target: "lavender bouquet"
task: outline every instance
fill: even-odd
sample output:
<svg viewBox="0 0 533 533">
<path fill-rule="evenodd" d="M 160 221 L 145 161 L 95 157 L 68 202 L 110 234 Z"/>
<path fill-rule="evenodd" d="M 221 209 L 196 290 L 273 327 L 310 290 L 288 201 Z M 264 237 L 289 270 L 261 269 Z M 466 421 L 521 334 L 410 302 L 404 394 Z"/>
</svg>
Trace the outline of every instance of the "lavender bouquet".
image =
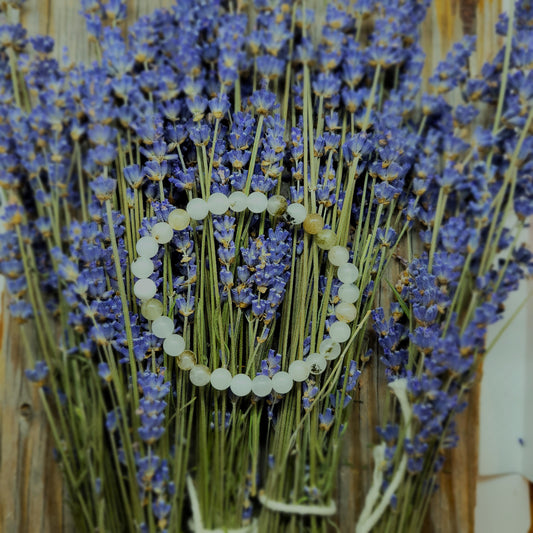
<svg viewBox="0 0 533 533">
<path fill-rule="evenodd" d="M 0 183 L 4 201 L 1 271 L 7 278 L 11 315 L 27 328 L 29 378 L 35 382 L 48 417 L 78 531 L 322 532 L 335 525 L 335 487 L 342 443 L 359 376 L 378 360 L 384 365 L 390 393 L 374 436 L 374 473 L 354 531 L 419 532 L 447 449 L 457 444 L 454 417 L 463 407 L 485 352 L 487 326 L 500 318 L 506 297 L 533 268 L 532 253 L 521 243 L 521 232 L 533 210 L 533 12 L 530 0 L 518 0 L 510 14 L 502 15 L 496 29 L 504 44 L 496 57 L 476 74 L 468 66 L 475 39 L 458 42 L 430 79 L 431 93 L 420 93 L 424 56 L 418 32 L 430 0 L 338 1 L 311 7 L 304 2 L 185 0 L 124 28 L 125 4 L 122 0 L 81 0 L 81 9 L 96 59 L 90 66 L 52 59 L 52 39 L 31 35 L 8 19 L 24 2 L 3 2 L 4 22 L 0 29 Z M 384 293 L 391 306 L 379 306 Z"/>
</svg>

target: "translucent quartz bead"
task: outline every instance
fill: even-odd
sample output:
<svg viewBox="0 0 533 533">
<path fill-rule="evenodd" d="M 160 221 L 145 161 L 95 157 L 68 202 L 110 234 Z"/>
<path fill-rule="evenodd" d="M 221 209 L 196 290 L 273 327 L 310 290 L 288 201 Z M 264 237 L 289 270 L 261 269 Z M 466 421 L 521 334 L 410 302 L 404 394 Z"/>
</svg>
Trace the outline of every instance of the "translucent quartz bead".
<svg viewBox="0 0 533 533">
<path fill-rule="evenodd" d="M 178 358 L 178 366 L 181 370 L 188 371 L 194 367 L 196 363 L 196 357 L 193 351 L 186 350 L 180 354 Z"/>
<path fill-rule="evenodd" d="M 172 334 L 175 327 L 174 321 L 170 317 L 162 316 L 153 321 L 152 326 L 152 332 L 156 337 L 165 339 Z"/>
<path fill-rule="evenodd" d="M 228 197 L 230 209 L 236 212 L 243 212 L 247 207 L 248 197 L 241 191 L 236 191 L 232 193 Z"/>
<path fill-rule="evenodd" d="M 141 315 L 148 320 L 152 321 L 156 319 L 161 316 L 162 316 L 164 308 L 162 302 L 156 299 L 152 298 L 153 299 L 146 300 L 142 303 L 141 308 Z"/>
<path fill-rule="evenodd" d="M 222 368 L 217 368 L 211 373 L 210 380 L 211 384 L 216 390 L 223 391 L 229 388 L 232 381 L 232 376 L 228 369 Z"/>
<path fill-rule="evenodd" d="M 287 214 L 290 218 L 290 222 L 294 225 L 298 225 L 303 223 L 307 215 L 307 210 L 303 204 L 295 203 L 291 203 L 287 208 Z"/>
<path fill-rule="evenodd" d="M 323 355 L 319 353 L 312 353 L 307 357 L 306 361 L 308 364 L 310 369 L 310 373 L 316 375 L 320 374 L 324 372 L 327 366 L 327 361 Z"/>
<path fill-rule="evenodd" d="M 210 381 L 210 371 L 207 366 L 203 365 L 195 364 L 190 370 L 189 378 L 192 384 L 198 387 L 206 386 Z"/>
<path fill-rule="evenodd" d="M 310 370 L 309 364 L 305 361 L 297 360 L 292 362 L 289 366 L 288 372 L 291 378 L 296 382 L 302 382 L 306 380 L 309 376 Z"/>
<path fill-rule="evenodd" d="M 326 360 L 335 360 L 340 356 L 341 352 L 341 347 L 339 343 L 330 338 L 329 338 L 322 341 L 319 347 L 319 352 L 324 356 Z"/>
<path fill-rule="evenodd" d="M 154 265 L 152 260 L 146 257 L 141 256 L 132 263 L 130 268 L 134 276 L 140 279 L 143 278 L 147 278 L 153 273 L 154 269 Z"/>
<path fill-rule="evenodd" d="M 349 252 L 347 248 L 342 246 L 337 245 L 330 248 L 328 255 L 328 259 L 331 264 L 338 267 L 346 263 L 348 263 L 349 259 Z"/>
<path fill-rule="evenodd" d="M 177 231 L 181 231 L 185 229 L 189 226 L 190 220 L 190 216 L 185 209 L 175 209 L 171 211 L 168 217 L 168 223 L 173 229 Z"/>
<path fill-rule="evenodd" d="M 271 379 L 272 383 L 272 387 L 275 392 L 279 394 L 286 394 L 292 389 L 293 385 L 293 379 L 288 373 L 283 371 L 278 371 Z"/>
<path fill-rule="evenodd" d="M 239 397 L 243 397 L 247 395 L 251 392 L 252 388 L 252 381 L 250 377 L 245 374 L 240 373 L 235 375 L 231 380 L 230 386 L 232 393 Z"/>
<path fill-rule="evenodd" d="M 266 195 L 262 192 L 256 191 L 248 196 L 247 206 L 250 211 L 257 214 L 263 212 L 267 209 L 268 199 Z"/>
<path fill-rule="evenodd" d="M 172 237 L 173 237 L 174 231 L 168 223 L 164 222 L 160 222 L 155 224 L 152 228 L 151 233 L 153 238 L 160 244 L 165 244 L 171 241 Z"/>
<path fill-rule="evenodd" d="M 340 303 L 336 305 L 335 310 L 335 315 L 338 320 L 344 322 L 349 323 L 354 321 L 357 315 L 357 310 L 355 306 L 351 303 L 341 301 Z"/>
<path fill-rule="evenodd" d="M 257 375 L 252 381 L 252 393 L 258 397 L 263 397 L 267 396 L 271 393 L 272 389 L 272 380 L 268 376 L 264 375 Z"/>
<path fill-rule="evenodd" d="M 157 288 L 153 280 L 147 278 L 143 278 L 135 282 L 134 287 L 134 292 L 135 296 L 141 300 L 148 300 L 154 297 L 157 291 Z"/>
<path fill-rule="evenodd" d="M 153 237 L 149 236 L 144 236 L 137 241 L 136 245 L 136 249 L 139 256 L 143 257 L 150 258 L 154 257 L 157 253 L 159 249 L 159 245 L 157 241 Z"/>
<path fill-rule="evenodd" d="M 286 198 L 281 195 L 273 195 L 268 199 L 267 208 L 268 213 L 272 216 L 281 216 L 287 209 L 288 204 Z"/>
<path fill-rule="evenodd" d="M 360 291 L 358 287 L 352 284 L 342 284 L 338 290 L 338 295 L 341 301 L 349 303 L 355 303 L 358 299 L 360 295 Z"/>
<path fill-rule="evenodd" d="M 207 204 L 210 212 L 216 215 L 222 215 L 228 211 L 230 204 L 228 197 L 222 193 L 213 193 L 208 199 Z"/>
<path fill-rule="evenodd" d="M 323 229 L 324 225 L 324 221 L 321 215 L 314 213 L 309 213 L 306 217 L 303 223 L 303 227 L 306 232 L 310 234 L 315 235 L 321 230 Z"/>
<path fill-rule="evenodd" d="M 340 343 L 344 342 L 349 339 L 351 333 L 351 329 L 348 324 L 344 322 L 336 321 L 330 326 L 329 333 L 330 337 L 335 341 Z"/>
<path fill-rule="evenodd" d="M 325 250 L 330 250 L 334 246 L 337 239 L 335 232 L 330 229 L 322 229 L 317 233 L 315 237 L 315 241 L 320 249 Z"/>
<path fill-rule="evenodd" d="M 202 220 L 208 215 L 209 211 L 208 205 L 206 201 L 200 198 L 191 199 L 186 207 L 187 212 L 192 219 L 197 221 Z"/>
<path fill-rule="evenodd" d="M 171 334 L 165 338 L 163 345 L 164 352 L 171 356 L 176 357 L 181 355 L 185 351 L 185 347 L 186 347 L 184 338 L 178 334 Z"/>
<path fill-rule="evenodd" d="M 359 275 L 359 271 L 357 267 L 352 263 L 345 263 L 338 267 L 337 273 L 337 277 L 342 283 L 349 284 L 354 283 L 358 279 Z"/>
</svg>

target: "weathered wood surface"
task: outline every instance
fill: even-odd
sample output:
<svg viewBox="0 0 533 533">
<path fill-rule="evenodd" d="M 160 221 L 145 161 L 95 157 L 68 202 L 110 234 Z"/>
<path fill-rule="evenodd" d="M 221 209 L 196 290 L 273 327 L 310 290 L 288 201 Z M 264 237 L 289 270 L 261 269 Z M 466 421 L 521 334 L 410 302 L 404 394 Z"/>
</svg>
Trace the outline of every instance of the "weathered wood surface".
<svg viewBox="0 0 533 533">
<path fill-rule="evenodd" d="M 46 428 L 46 421 L 35 390 L 24 378 L 20 327 L 7 317 L 4 296 L 0 312 L 0 402 L 0 533 L 72 533 L 74 529 L 68 514 L 59 471 L 52 458 L 52 440 Z M 432 502 L 425 531 L 438 533 L 460 533 L 473 531 L 475 499 L 475 486 L 477 474 L 478 420 L 477 392 L 473 392 L 469 409 L 460 416 L 459 426 L 464 436 L 458 449 L 452 452 L 441 476 L 441 490 Z M 339 477 L 339 518 L 342 532 L 351 532 L 363 502 L 361 488 L 368 485 L 371 475 L 371 450 L 368 444 L 378 422 L 380 409 L 383 404 L 384 378 L 380 365 L 375 365 L 362 377 L 360 399 L 365 409 L 356 409 L 350 426 L 350 434 Z M 435 0 L 424 28 L 423 46 L 428 58 L 428 72 L 445 55 L 451 44 L 466 32 L 478 34 L 478 52 L 472 63 L 472 70 L 477 72 L 483 60 L 495 52 L 497 45 L 492 29 L 501 9 L 502 0 Z M 22 21 L 32 34 L 50 34 L 56 39 L 59 56 L 64 46 L 68 46 L 70 59 L 76 61 L 89 59 L 89 49 L 85 35 L 84 22 L 79 13 L 79 2 L 75 0 L 28 0 Z M 130 0 L 128 13 L 131 20 L 158 7 L 173 4 L 172 0 Z"/>
<path fill-rule="evenodd" d="M 434 496 L 426 521 L 426 530 L 435 533 L 473 533 L 476 501 L 476 487 L 478 472 L 479 428 L 479 398 L 481 374 L 480 370 L 477 384 L 469 393 L 469 408 L 457 417 L 457 429 L 461 439 L 458 447 L 446 454 L 446 462 L 439 478 L 440 489 Z M 509 6 L 510 2 L 499 0 L 454 0 L 435 2 L 430 12 L 425 29 L 423 47 L 430 59 L 427 65 L 434 65 L 446 54 L 451 42 L 458 41 L 464 34 L 477 35 L 477 48 L 470 61 L 471 73 L 478 73 L 486 60 L 494 56 L 501 45 L 501 40 L 497 38 L 494 29 L 500 13 Z"/>
<path fill-rule="evenodd" d="M 0 319 L 0 343 L 3 355 L 0 359 L 0 515 L 0 531 L 7 533 L 56 532 L 73 531 L 67 508 L 67 497 L 63 490 L 61 474 L 52 456 L 53 444 L 37 391 L 24 376 L 25 363 L 23 357 L 22 335 L 27 333 L 7 315 L 5 306 L 7 297 L 4 293 L 1 300 L 2 312 Z"/>
</svg>

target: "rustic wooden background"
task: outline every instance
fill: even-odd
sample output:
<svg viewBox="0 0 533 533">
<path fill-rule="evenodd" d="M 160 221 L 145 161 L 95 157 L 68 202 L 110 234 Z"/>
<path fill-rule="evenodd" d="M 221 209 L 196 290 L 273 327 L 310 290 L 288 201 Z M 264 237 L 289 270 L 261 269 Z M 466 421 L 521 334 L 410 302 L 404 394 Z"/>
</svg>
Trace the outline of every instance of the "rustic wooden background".
<svg viewBox="0 0 533 533">
<path fill-rule="evenodd" d="M 2 295 L 0 304 L 0 533 L 72 533 L 74 529 L 67 510 L 60 474 L 52 458 L 52 440 L 47 430 L 45 417 L 36 392 L 24 377 L 21 340 L 24 333 L 6 314 L 6 296 Z M 459 448 L 450 454 L 440 481 L 441 487 L 432 504 L 425 529 L 429 533 L 472 533 L 474 528 L 475 493 L 477 473 L 478 427 L 478 395 L 474 391 L 469 409 L 460 416 L 459 426 L 463 436 Z M 496 51 L 498 44 L 494 37 L 493 28 L 505 0 L 434 0 L 423 31 L 423 46 L 428 58 L 428 72 L 444 57 L 451 44 L 467 33 L 478 35 L 478 51 L 472 62 L 473 70 L 478 70 L 484 60 Z M 339 508 L 341 532 L 351 532 L 362 503 L 357 497 L 359 484 L 371 476 L 369 438 L 375 426 L 381 398 L 383 374 L 377 365 L 369 372 L 365 372 L 359 400 L 377 407 L 370 415 L 361 415 L 365 410 L 355 411 L 340 473 Z M 56 52 L 59 57 L 64 46 L 68 46 L 70 59 L 77 61 L 87 59 L 89 55 L 83 20 L 79 13 L 79 0 L 28 0 L 21 21 L 31 34 L 50 34 L 57 40 Z M 131 20 L 156 8 L 172 4 L 174 0 L 129 0 L 128 14 Z"/>
</svg>

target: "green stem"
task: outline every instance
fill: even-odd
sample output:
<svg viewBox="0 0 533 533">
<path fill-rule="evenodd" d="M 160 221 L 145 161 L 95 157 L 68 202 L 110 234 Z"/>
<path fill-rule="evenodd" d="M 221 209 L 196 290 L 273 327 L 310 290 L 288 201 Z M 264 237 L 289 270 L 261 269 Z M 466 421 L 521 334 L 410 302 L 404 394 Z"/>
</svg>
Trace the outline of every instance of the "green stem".
<svg viewBox="0 0 533 533">
<path fill-rule="evenodd" d="M 444 188 L 440 188 L 438 197 L 436 210 L 429 255 L 428 272 L 431 273 L 434 259 L 439 232 L 440 226 L 442 222 L 445 211 L 445 207 L 447 202 L 448 194 Z"/>
<path fill-rule="evenodd" d="M 117 280 L 122 307 L 126 336 L 128 344 L 128 350 L 131 370 L 132 388 L 133 397 L 134 401 L 132 406 L 132 419 L 134 422 L 134 430 L 137 426 L 137 416 L 135 412 L 139 403 L 139 393 L 137 383 L 137 374 L 136 370 L 137 366 L 133 350 L 133 341 L 126 289 L 125 290 L 124 282 L 117 243 L 112 214 L 111 200 L 106 200 L 105 205 L 108 225 L 109 229 Z"/>
</svg>

